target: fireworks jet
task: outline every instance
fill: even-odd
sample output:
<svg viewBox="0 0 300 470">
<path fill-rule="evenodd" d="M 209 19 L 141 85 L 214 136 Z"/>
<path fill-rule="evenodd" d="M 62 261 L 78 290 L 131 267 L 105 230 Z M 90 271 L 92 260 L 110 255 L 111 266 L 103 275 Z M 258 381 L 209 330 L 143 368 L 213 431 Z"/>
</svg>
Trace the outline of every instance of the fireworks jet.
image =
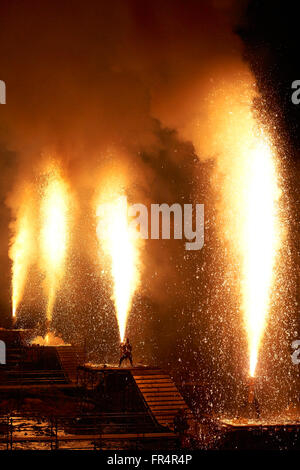
<svg viewBox="0 0 300 470">
<path fill-rule="evenodd" d="M 116 194 L 109 203 L 98 204 L 97 211 L 98 222 L 97 229 L 97 235 L 101 246 L 105 254 L 110 260 L 110 269 L 113 282 L 113 297 L 119 329 L 121 342 L 125 341 L 124 340 L 128 315 L 130 310 L 134 294 L 138 286 L 140 277 L 139 270 L 139 252 L 137 232 L 130 226 L 128 219 L 128 211 L 127 198 L 122 194 Z"/>
<path fill-rule="evenodd" d="M 41 215 L 42 223 L 40 237 L 40 241 L 42 269 L 45 273 L 45 284 L 47 293 L 46 326 L 47 331 L 49 332 L 52 318 L 52 314 L 57 292 L 64 274 L 65 263 L 69 234 L 69 226 L 68 221 L 70 200 L 68 187 L 62 176 L 59 168 L 56 164 L 52 163 L 45 173 L 45 183 L 42 190 Z M 50 338 L 46 334 L 46 340 Z"/>
<path fill-rule="evenodd" d="M 218 225 L 228 248 L 228 272 L 231 276 L 232 290 L 240 308 L 242 321 L 247 342 L 248 356 L 247 374 L 254 377 L 257 369 L 258 357 L 272 305 L 272 293 L 278 261 L 279 250 L 282 244 L 282 236 L 285 231 L 284 224 L 280 217 L 280 166 L 272 140 L 271 127 L 263 115 L 264 122 L 260 121 L 262 103 L 255 84 L 254 78 L 248 70 L 242 70 L 237 75 L 230 73 L 210 95 L 204 107 L 208 119 L 195 127 L 191 127 L 190 131 L 199 153 L 213 155 L 216 159 L 216 166 L 214 184 L 220 192 L 218 203 Z"/>
<path fill-rule="evenodd" d="M 214 124 L 214 135 L 217 135 L 210 151 L 219 152 L 217 183 L 221 189 L 220 227 L 230 246 L 230 265 L 237 269 L 236 276 L 238 280 L 237 292 L 247 339 L 249 360 L 248 373 L 251 377 L 255 376 L 259 353 L 271 306 L 271 295 L 274 282 L 277 257 L 281 242 L 283 226 L 280 219 L 279 203 L 281 192 L 279 185 L 279 167 L 275 149 L 265 127 L 260 124 L 252 106 L 257 95 L 249 77 L 249 82 L 242 83 L 237 89 L 231 86 L 222 90 L 227 99 L 217 107 L 214 98 L 210 110 Z"/>
<path fill-rule="evenodd" d="M 248 338 L 249 350 L 249 376 L 254 377 L 257 364 L 260 345 L 265 328 L 270 307 L 270 297 L 274 273 L 274 269 L 279 241 L 279 225 L 277 204 L 280 194 L 274 154 L 270 142 L 264 132 L 260 129 L 256 129 L 248 156 L 244 181 L 244 215 L 242 219 L 242 243 L 243 247 L 242 260 L 242 283 L 243 307 Z"/>
<path fill-rule="evenodd" d="M 17 310 L 22 299 L 30 265 L 31 265 L 33 259 L 34 251 L 33 206 L 33 201 L 31 192 L 28 187 L 23 194 L 22 202 L 18 210 L 14 229 L 15 234 L 10 248 L 9 255 L 12 261 L 12 312 L 13 324 L 16 320 Z"/>
</svg>

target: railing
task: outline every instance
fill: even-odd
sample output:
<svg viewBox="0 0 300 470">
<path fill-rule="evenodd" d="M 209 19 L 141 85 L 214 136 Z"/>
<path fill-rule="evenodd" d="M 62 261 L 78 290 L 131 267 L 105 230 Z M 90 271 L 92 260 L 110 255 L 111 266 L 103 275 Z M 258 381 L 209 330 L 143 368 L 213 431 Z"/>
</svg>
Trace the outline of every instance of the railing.
<svg viewBox="0 0 300 470">
<path fill-rule="evenodd" d="M 49 445 L 50 449 L 54 450 L 59 448 L 61 444 L 75 446 L 73 445 L 80 442 L 96 450 L 102 448 L 106 448 L 114 442 L 127 441 L 133 442 L 137 448 L 144 439 L 160 439 L 163 437 L 172 441 L 176 435 L 170 432 L 161 433 L 155 431 L 149 418 L 145 413 L 135 412 L 133 413 L 103 413 L 96 415 L 85 415 L 73 417 L 67 416 L 61 416 L 57 417 L 49 416 L 42 417 L 37 415 L 25 413 L 21 415 L 14 414 L 0 417 L 0 444 L 3 444 L 7 450 L 13 450 L 17 444 L 22 444 L 26 446 L 34 443 L 40 446 Z"/>
</svg>

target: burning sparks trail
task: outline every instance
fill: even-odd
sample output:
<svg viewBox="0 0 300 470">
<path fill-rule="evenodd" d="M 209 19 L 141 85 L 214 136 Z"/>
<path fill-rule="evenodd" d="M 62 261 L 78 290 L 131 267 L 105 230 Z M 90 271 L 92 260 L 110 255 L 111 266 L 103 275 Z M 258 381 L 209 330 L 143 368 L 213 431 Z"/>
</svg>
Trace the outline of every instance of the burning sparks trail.
<svg viewBox="0 0 300 470">
<path fill-rule="evenodd" d="M 200 143 L 199 151 L 205 152 L 206 146 L 210 154 L 216 156 L 215 185 L 221 196 L 219 200 L 219 226 L 229 246 L 230 257 L 227 261 L 229 265 L 228 273 L 231 277 L 233 289 L 239 297 L 248 344 L 249 366 L 248 372 L 251 377 L 255 376 L 259 352 L 272 304 L 271 299 L 280 248 L 285 230 L 281 216 L 280 202 L 281 190 L 279 186 L 279 164 L 271 138 L 256 118 L 256 112 L 253 108 L 253 103 L 260 102 L 252 75 L 246 70 L 232 79 L 230 74 L 220 87 L 213 91 L 206 105 L 206 112 L 209 117 L 208 123 L 203 126 L 202 133 L 205 137 Z"/>
<path fill-rule="evenodd" d="M 15 236 L 10 251 L 10 257 L 13 261 L 12 268 L 12 312 L 13 318 L 16 318 L 17 309 L 22 298 L 28 273 L 29 267 L 32 261 L 34 240 L 33 229 L 32 202 L 31 197 L 26 194 L 24 196 L 24 201 L 20 208 L 15 227 Z"/>
<path fill-rule="evenodd" d="M 280 193 L 277 180 L 275 160 L 271 145 L 263 131 L 258 131 L 254 137 L 253 146 L 249 151 L 244 176 L 244 217 L 242 225 L 243 255 L 242 271 L 243 281 L 242 287 L 243 293 L 243 301 L 248 339 L 250 359 L 250 375 L 254 377 L 257 363 L 260 344 L 266 324 L 268 312 L 270 307 L 270 297 L 279 238 L 279 225 L 277 209 L 277 203 Z"/>
<path fill-rule="evenodd" d="M 53 309 L 57 291 L 64 274 L 64 269 L 69 233 L 68 221 L 69 203 L 68 187 L 62 177 L 58 168 L 53 165 L 47 173 L 46 178 L 46 182 L 43 191 L 41 209 L 42 222 L 41 237 L 42 268 L 46 275 L 46 285 L 48 300 L 46 316 L 48 324 L 51 322 Z"/>
<path fill-rule="evenodd" d="M 133 228 L 129 226 L 127 211 L 128 211 L 127 200 L 125 196 L 118 196 L 110 203 L 98 205 L 97 212 L 98 220 L 97 233 L 99 241 L 103 249 L 105 254 L 109 256 L 111 264 L 111 273 L 113 280 L 113 297 L 115 306 L 121 341 L 124 341 L 127 320 L 131 305 L 133 296 L 137 288 L 139 281 L 139 250 L 138 245 L 139 241 Z"/>
</svg>

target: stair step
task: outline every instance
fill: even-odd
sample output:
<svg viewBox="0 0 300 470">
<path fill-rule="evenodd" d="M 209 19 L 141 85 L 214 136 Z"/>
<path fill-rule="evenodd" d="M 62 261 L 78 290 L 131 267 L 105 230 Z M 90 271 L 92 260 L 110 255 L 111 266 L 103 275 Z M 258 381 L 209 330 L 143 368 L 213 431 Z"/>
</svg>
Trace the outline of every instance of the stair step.
<svg viewBox="0 0 300 470">
<path fill-rule="evenodd" d="M 185 409 L 188 417 L 191 413 L 187 405 L 170 376 L 159 371 L 154 371 L 151 375 L 151 370 L 146 374 L 141 373 L 137 374 L 132 374 L 137 385 L 153 415 L 159 424 L 172 427 L 174 418 L 179 409 Z"/>
<path fill-rule="evenodd" d="M 64 372 L 66 374 L 70 381 L 75 381 L 77 376 L 77 367 L 82 364 L 83 360 L 83 352 L 78 349 L 72 346 L 67 346 L 63 348 L 57 348 L 57 353 Z"/>
</svg>

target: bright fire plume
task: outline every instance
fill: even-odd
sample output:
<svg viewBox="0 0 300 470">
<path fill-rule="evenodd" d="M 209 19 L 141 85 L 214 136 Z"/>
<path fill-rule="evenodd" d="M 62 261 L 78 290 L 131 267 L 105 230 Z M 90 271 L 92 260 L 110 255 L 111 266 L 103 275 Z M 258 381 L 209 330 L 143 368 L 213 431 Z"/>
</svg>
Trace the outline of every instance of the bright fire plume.
<svg viewBox="0 0 300 470">
<path fill-rule="evenodd" d="M 22 298 L 30 265 L 32 261 L 34 240 L 33 227 L 32 200 L 25 193 L 24 197 L 24 201 L 19 210 L 15 226 L 15 236 L 9 253 L 12 260 L 12 312 L 13 318 L 15 318 L 18 307 Z"/>
<path fill-rule="evenodd" d="M 272 141 L 257 121 L 252 106 L 258 97 L 252 76 L 247 69 L 235 75 L 229 74 L 219 87 L 216 86 L 209 98 L 202 106 L 202 110 L 208 119 L 198 119 L 193 128 L 196 146 L 199 154 L 207 154 L 216 157 L 216 171 L 214 175 L 214 184 L 219 202 L 219 226 L 230 247 L 229 273 L 240 280 L 238 287 L 241 298 L 241 306 L 248 343 L 249 365 L 249 376 L 255 375 L 259 351 L 271 307 L 271 297 L 280 245 L 285 231 L 280 215 L 279 164 Z"/>
<path fill-rule="evenodd" d="M 52 318 L 52 313 L 56 296 L 57 290 L 64 275 L 64 271 L 68 240 L 69 236 L 69 225 L 68 221 L 69 209 L 69 199 L 68 186 L 62 177 L 58 167 L 52 166 L 46 175 L 46 180 L 42 195 L 41 210 L 41 240 L 42 268 L 46 275 L 45 281 L 48 299 L 46 317 L 49 324 Z"/>
<path fill-rule="evenodd" d="M 243 301 L 248 339 L 250 360 L 249 373 L 254 377 L 257 363 L 260 344 L 265 327 L 270 306 L 270 297 L 279 238 L 279 226 L 277 202 L 280 194 L 276 169 L 275 158 L 270 142 L 262 131 L 257 131 L 253 141 L 253 146 L 249 151 L 247 166 L 244 183 L 244 216 L 242 224 L 242 238 L 244 247 L 242 269 L 243 281 L 242 285 L 243 295 Z"/>
<path fill-rule="evenodd" d="M 128 219 L 128 207 L 126 197 L 117 195 L 112 202 L 98 205 L 97 210 L 98 223 L 97 230 L 98 239 L 106 255 L 110 258 L 111 268 L 111 275 L 113 279 L 113 298 L 115 306 L 121 341 L 124 341 L 125 334 L 128 315 L 130 310 L 133 297 L 139 283 L 139 251 L 137 234 L 134 229 L 130 225 Z"/>
</svg>

